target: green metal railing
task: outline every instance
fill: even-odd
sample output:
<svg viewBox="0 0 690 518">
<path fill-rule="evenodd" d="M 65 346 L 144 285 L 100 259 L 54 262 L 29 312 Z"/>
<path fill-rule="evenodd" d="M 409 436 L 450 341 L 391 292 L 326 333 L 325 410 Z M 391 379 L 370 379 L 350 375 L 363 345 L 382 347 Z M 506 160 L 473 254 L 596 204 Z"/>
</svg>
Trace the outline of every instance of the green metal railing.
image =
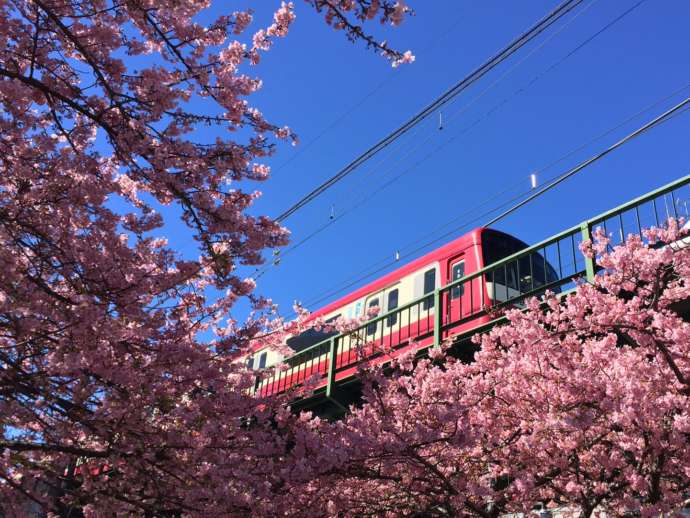
<svg viewBox="0 0 690 518">
<path fill-rule="evenodd" d="M 593 279 L 596 272 L 594 260 L 583 256 L 579 249 L 581 243 L 590 239 L 595 228 L 600 226 L 611 238 L 610 247 L 622 243 L 628 234 L 641 232 L 646 227 L 664 225 L 668 218 L 688 217 L 688 204 L 690 200 L 690 174 L 658 189 L 561 232 L 540 242 L 437 289 L 432 293 L 374 318 L 347 333 L 331 337 L 286 359 L 287 369 L 275 373 L 260 383 L 258 390 L 264 394 L 281 392 L 314 376 L 326 377 L 325 396 L 333 397 L 338 374 L 351 369 L 364 358 L 372 358 L 415 341 L 430 346 L 450 337 L 459 339 L 475 333 L 480 324 L 495 322 L 496 311 L 506 307 L 520 307 L 525 298 L 542 294 L 547 290 L 564 292 L 574 287 L 578 278 Z"/>
</svg>

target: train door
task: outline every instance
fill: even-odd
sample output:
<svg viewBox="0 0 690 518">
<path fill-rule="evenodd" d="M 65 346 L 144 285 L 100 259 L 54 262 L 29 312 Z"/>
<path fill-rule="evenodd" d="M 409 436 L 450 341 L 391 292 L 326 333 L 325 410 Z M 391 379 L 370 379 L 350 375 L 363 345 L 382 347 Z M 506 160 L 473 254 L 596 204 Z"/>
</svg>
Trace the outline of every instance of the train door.
<svg viewBox="0 0 690 518">
<path fill-rule="evenodd" d="M 363 353 L 365 356 L 372 354 L 376 345 L 380 343 L 384 330 L 385 321 L 374 321 L 365 327 L 364 345 Z M 379 308 L 379 312 L 368 318 L 373 321 L 380 315 L 385 312 L 384 297 L 384 291 L 382 290 L 368 296 L 365 301 L 364 312 L 366 317 L 373 308 Z"/>
<path fill-rule="evenodd" d="M 440 283 L 441 272 L 438 263 L 435 263 L 415 272 L 413 279 L 413 298 L 422 300 L 412 307 L 409 325 L 409 337 L 413 339 L 419 336 L 425 335 L 433 330 L 434 322 L 434 298 L 433 293 Z"/>
<path fill-rule="evenodd" d="M 443 320 L 447 323 L 467 317 L 471 314 L 471 301 L 469 296 L 467 283 L 462 284 L 454 287 L 448 292 L 446 292 L 446 299 L 444 303 L 445 312 Z M 467 272 L 467 260 L 464 253 L 449 260 L 447 264 L 447 282 L 450 283 L 465 276 Z"/>
<path fill-rule="evenodd" d="M 394 312 L 383 319 L 383 328 L 382 335 L 383 345 L 390 347 L 398 346 L 399 340 L 399 331 L 401 323 L 400 315 L 394 311 L 400 306 L 401 287 L 401 283 L 399 282 L 386 288 L 383 292 L 383 296 L 381 310 L 380 314 Z"/>
</svg>

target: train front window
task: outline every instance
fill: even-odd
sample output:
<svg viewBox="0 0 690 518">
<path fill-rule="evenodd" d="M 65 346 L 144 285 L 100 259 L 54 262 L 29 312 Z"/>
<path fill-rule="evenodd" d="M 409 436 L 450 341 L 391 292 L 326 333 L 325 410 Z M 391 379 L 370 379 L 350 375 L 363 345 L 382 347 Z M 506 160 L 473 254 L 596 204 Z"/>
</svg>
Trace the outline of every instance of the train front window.
<svg viewBox="0 0 690 518">
<path fill-rule="evenodd" d="M 435 277 L 436 271 L 434 267 L 433 269 L 427 270 L 424 274 L 424 295 L 428 294 L 433 292 L 435 288 Z M 433 304 L 433 297 L 429 296 L 424 299 L 423 304 L 423 310 L 428 310 Z"/>
<path fill-rule="evenodd" d="M 483 232 L 482 239 L 482 248 L 484 261 L 484 265 L 488 266 L 522 250 L 528 247 L 525 243 L 509 235 L 488 229 Z"/>
<path fill-rule="evenodd" d="M 463 260 L 453 265 L 451 272 L 451 280 L 453 281 L 457 280 L 461 278 L 465 275 L 465 261 Z M 462 296 L 464 292 L 464 284 L 461 284 L 452 288 L 451 293 L 451 299 L 456 299 Z"/>
<path fill-rule="evenodd" d="M 260 355 L 259 360 L 259 364 L 258 368 L 261 369 L 265 368 L 266 367 L 267 357 L 267 352 L 264 352 Z"/>
<path fill-rule="evenodd" d="M 527 256 L 521 257 L 517 262 L 519 267 L 520 289 L 521 293 L 528 293 L 544 286 L 558 281 L 559 279 L 554 269 L 548 262 L 542 254 L 535 252 Z"/>
<path fill-rule="evenodd" d="M 246 365 L 249 370 L 253 369 L 254 365 L 254 357 L 252 354 L 247 360 Z"/>
</svg>

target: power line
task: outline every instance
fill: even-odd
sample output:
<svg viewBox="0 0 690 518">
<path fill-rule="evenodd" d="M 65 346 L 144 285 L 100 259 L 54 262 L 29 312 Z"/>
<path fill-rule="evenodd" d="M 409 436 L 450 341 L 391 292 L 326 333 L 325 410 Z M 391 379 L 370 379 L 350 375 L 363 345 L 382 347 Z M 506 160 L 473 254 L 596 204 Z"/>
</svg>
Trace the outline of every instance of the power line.
<svg viewBox="0 0 690 518">
<path fill-rule="evenodd" d="M 481 227 L 487 227 L 503 219 L 520 208 L 584 169 L 622 146 L 643 133 L 669 120 L 676 115 L 678 115 L 690 107 L 690 96 L 684 100 L 610 146 L 571 169 L 559 175 L 554 176 L 547 180 L 547 185 L 511 207 L 499 215 L 484 223 Z M 474 219 L 418 247 L 405 255 L 411 255 L 432 245 L 454 233 L 458 230 L 494 212 L 533 191 L 530 189 L 496 207 L 495 207 Z M 685 89 L 690 85 L 686 85 L 683 89 Z"/>
<path fill-rule="evenodd" d="M 464 129 L 460 133 L 453 136 L 439 146 L 431 153 L 427 154 L 424 160 L 476 126 L 513 98 L 527 90 L 539 80 L 587 45 L 597 37 L 609 29 L 647 0 L 639 0 L 637 3 L 627 9 L 605 25 L 543 71 L 538 74 L 524 86 L 516 90 L 509 96 L 502 100 Z M 458 115 L 465 111 L 501 81 L 515 69 L 559 34 L 570 24 L 595 4 L 599 0 L 592 1 L 548 38 L 537 47 L 533 49 L 523 58 L 515 64 L 470 101 L 455 112 L 449 117 L 445 119 L 444 126 L 456 119 Z M 436 135 L 434 130 L 427 138 L 419 142 L 403 156 L 398 158 L 395 162 L 399 162 L 426 143 Z M 390 169 L 381 175 L 386 176 Z M 400 177 L 405 173 L 401 173 L 396 178 Z M 405 172 L 413 169 L 409 168 Z"/>
<path fill-rule="evenodd" d="M 592 35 L 574 48 L 564 56 L 530 81 L 524 88 L 527 88 L 558 66 L 570 57 L 576 53 L 593 40 L 616 24 L 647 0 L 639 0 L 639 1 L 613 19 Z M 519 90 L 516 94 L 520 92 Z"/>
<path fill-rule="evenodd" d="M 378 187 L 374 190 L 363 193 L 365 196 L 344 210 L 338 212 L 337 216 L 331 215 L 330 219 L 309 234 L 280 253 L 281 261 L 287 255 L 296 249 L 302 246 L 348 214 L 360 207 L 375 195 L 396 181 L 405 174 L 413 169 L 461 135 L 467 132 L 482 120 L 481 118 L 457 135 L 452 137 L 433 150 L 391 179 Z M 545 46 L 550 41 L 559 34 L 571 23 L 599 0 L 592 0 L 584 9 L 579 12 L 556 32 L 538 46 L 530 51 L 528 55 L 521 59 L 470 101 L 446 119 L 446 126 L 462 113 L 475 103 L 519 66 L 535 53 Z M 431 133 L 411 147 L 407 147 L 402 154 L 398 154 L 392 164 L 378 176 L 385 176 L 394 170 L 395 164 L 399 163 L 430 141 L 436 134 L 437 130 L 433 130 Z M 364 183 L 365 178 L 371 176 L 377 169 L 379 165 L 383 165 L 389 157 L 383 157 L 369 172 L 361 182 Z M 270 262 L 255 277 L 260 278 L 276 262 Z"/>
<path fill-rule="evenodd" d="M 277 217 L 276 221 L 281 222 L 317 197 L 333 185 L 344 178 L 365 162 L 403 135 L 413 127 L 474 83 L 569 12 L 584 0 L 567 0 L 522 34 L 501 51 L 480 66 L 463 79 L 447 90 L 438 98 L 398 128 L 364 152 L 333 176 L 299 200 Z"/>
<path fill-rule="evenodd" d="M 281 260 L 295 250 L 301 247 L 335 223 L 364 204 L 376 194 L 382 191 L 436 153 L 458 138 L 471 130 L 501 107 L 508 103 L 511 99 L 526 91 L 540 79 L 550 72 L 641 5 L 647 0 L 641 0 L 617 16 L 543 71 L 539 73 L 524 86 L 516 90 L 512 94 L 496 104 L 459 133 L 452 136 L 424 156 L 372 191 L 364 192 L 364 197 L 329 219 L 306 236 L 280 253 Z M 446 119 L 446 125 L 453 121 L 463 112 L 483 96 L 511 72 L 565 29 L 571 23 L 599 0 L 593 0 L 580 11 L 556 32 L 534 49 L 470 101 Z M 572 151 L 567 155 L 532 173 L 538 173 L 549 168 L 578 151 L 590 143 L 601 138 L 650 108 L 682 90 L 682 89 L 644 109 L 617 126 Z M 400 162 L 428 142 L 438 132 L 435 130 L 394 160 L 393 165 Z M 270 262 L 257 274 L 256 278 L 263 276 L 277 262 Z M 386 162 L 385 158 L 369 171 L 369 176 L 376 170 L 377 166 Z M 390 167 L 378 176 L 384 177 L 395 168 Z"/>
<path fill-rule="evenodd" d="M 538 74 L 524 86 L 518 89 L 498 103 L 459 133 L 451 137 L 420 161 L 416 165 L 472 129 L 519 94 L 524 92 L 546 75 L 575 54 L 600 35 L 612 27 L 645 2 L 647 0 L 640 0 L 621 13 L 583 41 L 565 55 Z M 599 0 L 593 0 L 548 38 L 537 47 L 533 49 L 523 58 L 511 67 L 470 101 L 445 120 L 445 125 L 449 124 L 476 102 L 514 70 L 528 59 L 564 30 L 564 29 L 595 4 Z M 426 143 L 436 134 L 434 130 L 427 138 L 419 142 L 403 156 L 398 158 L 395 162 L 399 162 Z M 415 167 L 407 169 L 395 178 L 401 177 L 406 172 Z M 389 172 L 385 171 L 383 177 Z"/>
</svg>

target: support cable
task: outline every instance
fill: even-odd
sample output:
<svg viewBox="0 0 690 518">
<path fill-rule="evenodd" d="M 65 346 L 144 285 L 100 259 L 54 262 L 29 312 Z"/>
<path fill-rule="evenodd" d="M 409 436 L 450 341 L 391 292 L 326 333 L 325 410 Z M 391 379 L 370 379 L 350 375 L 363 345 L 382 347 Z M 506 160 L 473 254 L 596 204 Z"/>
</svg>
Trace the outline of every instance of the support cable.
<svg viewBox="0 0 690 518">
<path fill-rule="evenodd" d="M 339 212 L 337 216 L 333 217 L 306 236 L 289 247 L 280 254 L 281 259 L 306 243 L 347 215 L 363 205 L 367 201 L 402 177 L 458 138 L 467 133 L 513 98 L 529 89 L 535 83 L 601 34 L 610 28 L 647 0 L 639 0 L 638 2 L 620 14 L 543 71 L 538 74 L 524 86 L 518 89 L 498 103 L 459 133 L 452 136 L 424 156 L 383 184 L 372 191 L 361 193 L 364 197 Z M 469 102 L 453 113 L 445 122 L 445 126 L 477 101 L 511 72 L 560 33 L 571 23 L 599 0 L 593 0 L 574 17 L 527 55 L 476 96 Z M 394 160 L 393 166 L 409 156 L 436 135 L 436 129 L 424 139 L 411 148 L 406 148 L 405 152 Z M 390 157 L 386 157 L 377 163 L 364 178 L 369 177 Z M 256 279 L 262 276 L 275 264 L 271 262 L 258 271 Z M 395 169 L 390 166 L 378 176 L 384 177 Z M 513 188 L 521 184 L 514 184 Z"/>
</svg>

